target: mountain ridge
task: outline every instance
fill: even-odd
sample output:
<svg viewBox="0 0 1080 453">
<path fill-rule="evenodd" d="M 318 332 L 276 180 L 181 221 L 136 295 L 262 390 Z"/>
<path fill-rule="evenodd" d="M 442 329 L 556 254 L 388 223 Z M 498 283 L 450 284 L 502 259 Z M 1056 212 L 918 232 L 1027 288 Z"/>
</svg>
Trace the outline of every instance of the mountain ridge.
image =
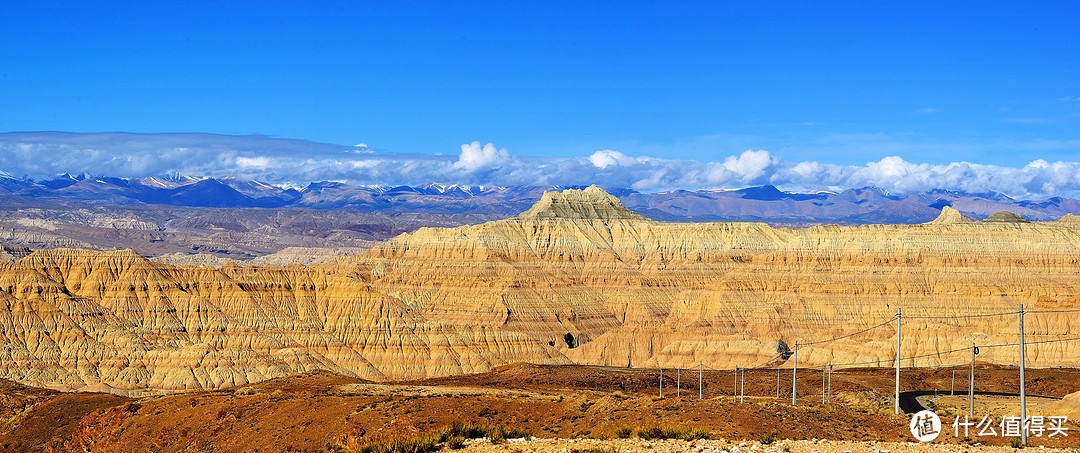
<svg viewBox="0 0 1080 453">
<path fill-rule="evenodd" d="M 36 181 L 7 176 L 0 179 L 0 197 L 19 204 L 49 203 L 112 206 L 169 206 L 225 208 L 288 208 L 374 212 L 475 213 L 514 216 L 530 208 L 536 199 L 548 190 L 581 189 L 585 186 L 516 186 L 512 187 L 429 184 L 418 186 L 352 185 L 341 182 L 312 182 L 300 187 L 276 185 L 233 177 L 197 178 L 184 176 L 127 178 L 64 174 L 52 180 Z M 1010 211 L 1032 221 L 1057 220 L 1067 214 L 1080 215 L 1080 200 L 1055 196 L 1042 200 L 1017 200 L 998 193 L 971 194 L 945 190 L 898 196 L 870 187 L 839 191 L 787 192 L 770 185 L 737 189 L 681 190 L 651 193 L 615 188 L 609 190 L 627 207 L 656 220 L 667 221 L 761 221 L 777 226 L 804 226 L 832 223 L 852 225 L 879 223 L 923 223 L 933 220 L 944 206 L 955 208 L 969 218 L 982 219 L 1001 211 Z"/>
</svg>

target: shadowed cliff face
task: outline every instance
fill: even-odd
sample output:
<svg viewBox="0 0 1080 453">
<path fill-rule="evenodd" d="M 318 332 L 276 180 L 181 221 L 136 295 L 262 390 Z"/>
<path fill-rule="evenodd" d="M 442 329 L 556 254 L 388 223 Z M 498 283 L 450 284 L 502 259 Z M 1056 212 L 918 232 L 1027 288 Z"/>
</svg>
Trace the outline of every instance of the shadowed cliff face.
<svg viewBox="0 0 1080 453">
<path fill-rule="evenodd" d="M 123 390 L 220 388 L 318 368 L 372 380 L 406 379 L 478 372 L 511 362 L 572 363 L 643 367 L 728 367 L 778 364 L 788 360 L 787 346 L 851 334 L 889 320 L 901 307 L 905 316 L 943 316 L 939 319 L 905 319 L 902 356 L 920 356 L 980 344 L 1016 342 L 1017 316 L 955 319 L 951 316 L 1016 311 L 1021 302 L 1029 310 L 1080 308 L 1080 226 L 1076 223 L 971 222 L 947 211 L 933 224 L 907 226 L 817 227 L 790 231 L 753 223 L 672 224 L 655 222 L 631 212 L 600 188 L 546 194 L 538 204 L 517 218 L 453 229 L 421 229 L 357 256 L 318 266 L 179 268 L 151 262 L 130 251 L 103 253 L 66 249 L 37 252 L 15 263 L 0 263 L 0 377 L 38 385 L 78 389 Z M 853 362 L 891 363 L 895 347 L 894 324 L 825 344 L 799 347 L 800 365 Z M 1026 328 L 1039 340 L 1076 336 L 1077 314 L 1029 314 Z M 1077 365 L 1073 342 L 1029 345 L 1029 366 Z M 1016 348 L 986 348 L 979 359 L 1014 364 Z M 967 362 L 967 354 L 925 356 L 904 366 Z"/>
</svg>

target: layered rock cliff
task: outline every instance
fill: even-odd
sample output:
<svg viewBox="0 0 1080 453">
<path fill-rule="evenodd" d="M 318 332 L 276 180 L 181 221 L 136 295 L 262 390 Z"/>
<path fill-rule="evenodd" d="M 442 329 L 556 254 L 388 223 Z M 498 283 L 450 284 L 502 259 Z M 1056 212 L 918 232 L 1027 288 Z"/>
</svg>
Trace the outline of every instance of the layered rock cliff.
<svg viewBox="0 0 1080 453">
<path fill-rule="evenodd" d="M 374 380 L 407 379 L 477 372 L 511 362 L 572 363 L 643 367 L 727 367 L 776 365 L 789 360 L 790 348 L 800 341 L 799 363 L 815 367 L 829 362 L 891 365 L 895 344 L 895 324 L 886 324 L 901 308 L 904 318 L 904 366 L 967 363 L 966 346 L 1016 342 L 1017 315 L 969 317 L 1016 311 L 1022 302 L 1028 311 L 1080 309 L 1080 225 L 1074 222 L 970 222 L 946 210 L 938 221 L 923 225 L 824 226 L 793 230 L 752 223 L 677 224 L 656 222 L 629 211 L 599 188 L 552 193 L 517 218 L 458 228 L 417 230 L 359 255 L 316 266 L 195 268 L 155 264 L 130 251 L 103 253 L 66 249 L 37 252 L 15 263 L 0 262 L 0 376 L 31 384 L 76 389 L 180 389 L 225 387 L 318 368 Z M 1078 337 L 1078 313 L 1038 313 L 1027 315 L 1029 342 Z M 1076 341 L 1028 345 L 1028 366 L 1077 365 Z M 1017 347 L 985 348 L 979 359 L 1014 364 Z"/>
</svg>

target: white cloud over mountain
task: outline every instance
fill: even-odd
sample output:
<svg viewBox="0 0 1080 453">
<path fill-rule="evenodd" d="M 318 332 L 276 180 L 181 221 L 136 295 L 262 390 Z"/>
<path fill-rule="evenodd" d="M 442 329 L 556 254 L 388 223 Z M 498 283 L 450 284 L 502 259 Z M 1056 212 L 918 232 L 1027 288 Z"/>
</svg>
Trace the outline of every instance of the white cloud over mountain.
<svg viewBox="0 0 1080 453">
<path fill-rule="evenodd" d="M 540 157 L 516 155 L 491 143 L 474 142 L 461 145 L 460 155 L 384 153 L 365 147 L 331 145 L 258 136 L 226 136 L 206 134 L 136 134 L 0 133 L 0 170 L 19 178 L 47 179 L 61 173 L 85 173 L 122 177 L 137 177 L 173 174 L 196 176 L 234 176 L 274 183 L 302 184 L 313 181 L 338 180 L 359 184 L 421 184 L 433 181 L 464 184 L 505 185 L 597 184 L 607 187 L 627 187 L 647 191 L 681 188 L 725 188 L 772 184 L 788 190 L 835 190 L 871 186 L 897 193 L 912 193 L 935 189 L 1004 193 L 1011 196 L 1030 198 L 1080 194 L 1080 162 L 1035 160 L 1020 168 L 960 162 L 939 165 L 907 161 L 896 155 L 859 165 L 840 165 L 814 161 L 790 162 L 765 150 L 748 150 L 707 162 L 628 155 L 615 150 L 600 150 L 583 157 Z"/>
<path fill-rule="evenodd" d="M 475 171 L 481 169 L 495 167 L 509 161 L 510 157 L 508 151 L 504 148 L 497 150 L 492 142 L 482 146 L 479 141 L 474 141 L 470 144 L 465 144 L 461 145 L 461 153 L 458 160 L 454 165 L 457 168 L 462 168 L 468 171 Z"/>
</svg>

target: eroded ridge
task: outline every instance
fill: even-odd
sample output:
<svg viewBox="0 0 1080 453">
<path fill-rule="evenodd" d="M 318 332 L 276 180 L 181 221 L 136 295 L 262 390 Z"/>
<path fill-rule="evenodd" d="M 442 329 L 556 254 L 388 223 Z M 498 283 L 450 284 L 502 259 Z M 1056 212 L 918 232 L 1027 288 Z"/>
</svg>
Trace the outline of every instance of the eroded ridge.
<svg viewBox="0 0 1080 453">
<path fill-rule="evenodd" d="M 634 213 L 597 187 L 545 194 L 539 203 L 516 218 L 457 228 L 426 228 L 396 238 L 361 255 L 315 266 L 194 268 L 155 264 L 130 251 L 98 253 L 71 249 L 40 250 L 14 263 L 0 263 L 0 377 L 56 388 L 137 391 L 221 388 L 317 369 L 378 381 L 474 373 L 515 362 L 643 367 L 752 366 L 784 364 L 795 341 L 808 342 L 847 335 L 888 321 L 900 307 L 911 317 L 901 354 L 917 366 L 964 362 L 967 356 L 939 353 L 978 344 L 1015 342 L 1016 316 L 960 317 L 974 314 L 1013 313 L 1022 302 L 1029 311 L 1080 309 L 1080 225 L 1068 218 L 1058 222 L 971 222 L 946 208 L 937 221 L 921 225 L 820 226 L 802 229 L 773 228 L 761 223 L 659 223 Z M 895 331 L 882 328 L 800 350 L 800 364 L 851 363 L 892 363 Z M 1076 336 L 1076 313 L 1043 313 L 1027 317 L 1031 334 L 1041 340 Z M 1028 366 L 1078 365 L 1068 342 L 1030 344 Z M 1013 364 L 1016 348 L 993 348 L 979 359 Z"/>
</svg>

